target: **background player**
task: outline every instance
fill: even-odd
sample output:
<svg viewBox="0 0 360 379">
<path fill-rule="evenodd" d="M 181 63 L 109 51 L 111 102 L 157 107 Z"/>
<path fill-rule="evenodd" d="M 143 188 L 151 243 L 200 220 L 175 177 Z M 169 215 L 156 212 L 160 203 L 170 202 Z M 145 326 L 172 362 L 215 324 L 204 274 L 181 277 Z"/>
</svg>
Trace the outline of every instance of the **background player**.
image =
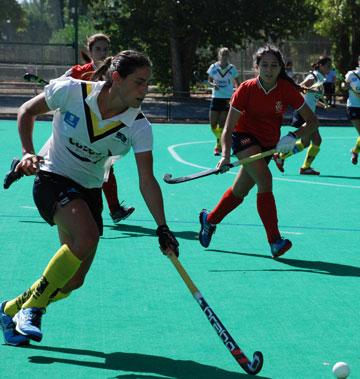
<svg viewBox="0 0 360 379">
<path fill-rule="evenodd" d="M 358 58 L 358 67 L 355 68 L 355 70 L 348 71 L 345 77 L 345 81 L 342 85 L 342 88 L 349 90 L 349 95 L 347 101 L 347 112 L 350 119 L 353 125 L 356 129 L 359 135 L 354 146 L 351 151 L 351 161 L 355 166 L 358 162 L 358 157 L 360 150 L 360 55 Z"/>
<path fill-rule="evenodd" d="M 224 47 L 219 49 L 218 54 L 218 61 L 210 65 L 208 72 L 208 81 L 212 88 L 212 97 L 209 114 L 211 129 L 216 138 L 216 144 L 214 150 L 214 155 L 219 156 L 221 153 L 221 145 L 220 140 L 229 108 L 229 101 L 233 93 L 233 86 L 237 87 L 239 85 L 238 72 L 234 65 L 229 62 L 230 52 L 228 48 Z"/>
<path fill-rule="evenodd" d="M 305 101 L 312 111 L 315 112 L 317 105 L 327 108 L 328 107 L 326 103 L 319 101 L 323 99 L 323 84 L 325 80 L 325 75 L 331 70 L 331 59 L 328 57 L 321 57 L 318 62 L 313 65 L 313 70 L 309 73 L 301 84 L 301 87 L 311 89 L 304 94 Z M 276 153 L 273 157 L 277 167 L 282 172 L 284 172 L 284 163 L 285 159 L 305 149 L 309 145 L 304 162 L 300 170 L 300 175 L 319 175 L 320 173 L 312 168 L 311 165 L 320 150 L 320 147 L 322 140 L 319 130 L 317 129 L 308 137 L 304 137 L 297 141 L 293 149 L 287 153 Z M 299 112 L 295 110 L 293 114 L 292 126 L 299 128 L 303 126 L 305 121 Z M 312 87 L 316 87 L 316 89 L 311 90 Z"/>
<path fill-rule="evenodd" d="M 91 80 L 91 77 L 95 70 L 100 67 L 104 60 L 109 55 L 110 43 L 110 39 L 107 35 L 100 33 L 89 36 L 87 43 L 87 49 L 90 55 L 90 58 L 85 52 L 81 51 L 82 58 L 87 63 L 83 65 L 76 65 L 69 69 L 63 76 L 70 76 L 76 79 Z M 126 207 L 120 203 L 118 196 L 117 182 L 114 173 L 113 165 L 111 167 L 108 176 L 107 181 L 104 182 L 103 187 L 103 192 L 107 201 L 110 212 L 110 215 L 115 224 L 127 218 L 134 212 L 135 208 L 133 207 Z"/>
</svg>

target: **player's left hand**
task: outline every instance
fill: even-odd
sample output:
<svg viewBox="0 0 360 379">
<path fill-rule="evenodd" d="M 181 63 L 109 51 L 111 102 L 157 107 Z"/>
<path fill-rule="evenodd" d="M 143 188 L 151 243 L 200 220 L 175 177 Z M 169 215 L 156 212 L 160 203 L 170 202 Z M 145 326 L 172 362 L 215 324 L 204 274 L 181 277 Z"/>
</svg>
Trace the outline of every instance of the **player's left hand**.
<svg viewBox="0 0 360 379">
<path fill-rule="evenodd" d="M 290 132 L 287 135 L 282 137 L 279 141 L 276 146 L 276 151 L 280 153 L 287 153 L 293 150 L 294 147 L 297 139 L 294 133 Z"/>
<path fill-rule="evenodd" d="M 167 225 L 161 225 L 157 227 L 156 233 L 159 238 L 159 244 L 160 249 L 164 255 L 168 255 L 170 253 L 174 253 L 178 258 L 179 254 L 179 244 L 173 233 L 170 230 Z"/>
</svg>

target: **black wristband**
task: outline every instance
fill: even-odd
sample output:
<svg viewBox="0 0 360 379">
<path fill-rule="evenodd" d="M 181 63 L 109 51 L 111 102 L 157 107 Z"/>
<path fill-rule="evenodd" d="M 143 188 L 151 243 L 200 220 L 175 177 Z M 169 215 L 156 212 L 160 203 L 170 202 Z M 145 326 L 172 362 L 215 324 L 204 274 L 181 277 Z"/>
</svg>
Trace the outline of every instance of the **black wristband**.
<svg viewBox="0 0 360 379">
<path fill-rule="evenodd" d="M 295 138 L 296 140 L 297 138 L 297 137 L 295 133 L 290 131 L 288 134 L 289 135 Z"/>
</svg>

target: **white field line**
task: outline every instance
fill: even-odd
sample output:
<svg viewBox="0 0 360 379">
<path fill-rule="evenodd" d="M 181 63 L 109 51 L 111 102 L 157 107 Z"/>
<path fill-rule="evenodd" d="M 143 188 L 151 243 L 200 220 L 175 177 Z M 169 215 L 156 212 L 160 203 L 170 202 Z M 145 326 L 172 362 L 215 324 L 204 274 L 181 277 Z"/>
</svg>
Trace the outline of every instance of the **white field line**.
<svg viewBox="0 0 360 379">
<path fill-rule="evenodd" d="M 206 170 L 211 168 L 201 165 L 195 164 L 184 159 L 175 151 L 177 147 L 184 146 L 200 144 L 212 143 L 214 141 L 199 141 L 189 142 L 172 145 L 167 148 L 170 153 L 175 160 L 183 164 L 193 167 Z M 323 182 L 318 182 L 305 180 L 274 177 L 273 179 L 278 181 L 282 181 L 296 183 L 300 183 L 310 185 L 316 185 L 332 187 L 343 188 L 360 189 L 360 186 L 343 184 L 339 184 Z M 227 171 L 226 174 L 236 175 L 236 172 Z"/>
</svg>

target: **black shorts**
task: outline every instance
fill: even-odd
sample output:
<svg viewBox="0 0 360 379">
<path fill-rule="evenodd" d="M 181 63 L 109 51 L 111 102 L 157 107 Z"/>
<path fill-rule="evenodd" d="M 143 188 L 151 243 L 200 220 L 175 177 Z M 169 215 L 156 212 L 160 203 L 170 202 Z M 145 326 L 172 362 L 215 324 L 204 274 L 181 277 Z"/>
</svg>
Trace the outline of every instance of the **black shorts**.
<svg viewBox="0 0 360 379">
<path fill-rule="evenodd" d="M 324 94 L 327 95 L 333 95 L 335 92 L 335 84 L 331 82 L 324 82 L 323 84 L 324 90 Z"/>
<path fill-rule="evenodd" d="M 229 106 L 230 99 L 216 98 L 212 98 L 210 106 L 210 110 L 213 111 L 218 111 L 220 112 L 229 110 L 230 104 Z"/>
<path fill-rule="evenodd" d="M 356 120 L 360 119 L 360 108 L 358 107 L 347 107 L 347 113 L 349 117 L 350 120 Z"/>
<path fill-rule="evenodd" d="M 302 126 L 305 122 L 305 121 L 300 114 L 296 111 L 295 112 L 294 110 L 293 115 L 291 126 L 298 128 Z"/>
<path fill-rule="evenodd" d="M 265 147 L 261 145 L 257 139 L 252 135 L 248 133 L 240 132 L 233 132 L 232 135 L 232 148 L 233 154 L 237 154 L 238 152 L 243 151 L 250 147 L 251 146 L 258 146 L 260 147 L 262 152 L 270 150 L 274 148 L 274 146 L 269 147 Z M 269 156 L 264 158 L 267 163 L 271 162 L 272 156 Z"/>
<path fill-rule="evenodd" d="M 103 223 L 101 215 L 103 208 L 101 188 L 95 188 L 91 189 L 85 188 L 72 180 L 57 174 L 43 171 L 40 171 L 35 178 L 33 189 L 33 198 L 40 214 L 44 220 L 52 226 L 54 225 L 53 219 L 57 205 L 64 206 L 72 200 L 79 198 L 83 199 L 88 205 L 98 227 L 100 237 L 103 233 Z"/>
</svg>

